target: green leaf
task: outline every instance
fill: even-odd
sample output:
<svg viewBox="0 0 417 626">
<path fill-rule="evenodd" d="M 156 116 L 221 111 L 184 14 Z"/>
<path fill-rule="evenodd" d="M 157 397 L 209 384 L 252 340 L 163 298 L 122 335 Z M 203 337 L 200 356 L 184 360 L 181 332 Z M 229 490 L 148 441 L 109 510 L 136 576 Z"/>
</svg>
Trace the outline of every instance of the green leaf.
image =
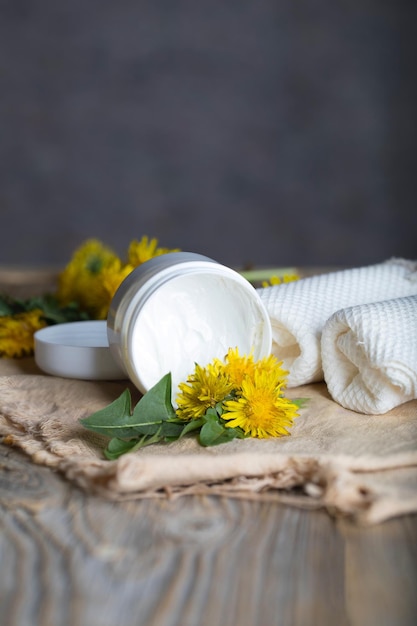
<svg viewBox="0 0 417 626">
<path fill-rule="evenodd" d="M 25 312 L 25 306 L 22 300 L 12 297 L 6 294 L 0 294 L 0 316 L 11 316 L 17 313 Z"/>
<path fill-rule="evenodd" d="M 298 398 L 294 399 L 292 399 L 289 401 L 298 407 L 298 408 L 302 408 L 308 404 L 309 398 Z"/>
<path fill-rule="evenodd" d="M 162 422 L 160 427 L 161 429 L 161 434 L 165 439 L 170 440 L 175 440 L 181 437 L 184 426 L 183 420 L 179 421 L 175 420 L 176 421 L 166 421 Z"/>
<path fill-rule="evenodd" d="M 205 418 L 205 421 L 217 421 L 219 420 L 220 412 L 215 408 L 211 407 L 206 410 L 206 412 L 203 417 Z"/>
<path fill-rule="evenodd" d="M 107 459 L 112 460 L 116 459 L 120 456 L 127 453 L 132 451 L 136 446 L 138 442 L 136 439 L 130 440 L 126 440 L 118 438 L 112 438 L 104 451 L 104 455 L 105 455 Z"/>
<path fill-rule="evenodd" d="M 150 435 L 154 433 L 156 428 L 161 427 L 161 436 L 178 438 L 181 434 L 183 427 L 183 422 L 177 417 L 171 401 L 171 393 L 172 383 L 171 374 L 168 373 L 140 399 L 138 403 L 134 409 L 132 418 L 137 426 L 140 433 Z"/>
<path fill-rule="evenodd" d="M 178 438 L 182 432 L 183 424 L 177 417 L 171 403 L 171 374 L 167 374 L 139 400 L 132 414 L 132 405 L 130 392 L 128 388 L 116 400 L 106 407 L 96 412 L 87 418 L 80 420 L 81 424 L 90 430 L 116 438 L 132 438 L 144 435 L 151 436 L 158 432 L 163 439 L 164 436 Z"/>
<path fill-rule="evenodd" d="M 71 303 L 65 306 L 61 306 L 55 296 L 48 294 L 41 296 L 37 296 L 23 300 L 3 294 L 0 297 L 0 316 L 13 315 L 38 309 L 42 311 L 45 320 L 49 325 L 74 321 L 90 319 L 88 314 L 80 309 L 78 303 Z"/>
<path fill-rule="evenodd" d="M 239 436 L 238 435 L 233 428 L 226 428 L 217 422 L 210 421 L 202 426 L 199 437 L 200 444 L 207 447 L 229 442 Z"/>
<path fill-rule="evenodd" d="M 199 436 L 199 441 L 201 445 L 207 447 L 229 442 L 237 437 L 241 438 L 241 429 L 226 427 L 219 417 L 215 409 L 209 408 L 204 416 L 205 420 L 205 424 L 201 428 Z"/>
<path fill-rule="evenodd" d="M 0 316 L 9 316 L 13 314 L 13 311 L 10 305 L 4 297 L 0 297 Z"/>
<path fill-rule="evenodd" d="M 171 374 L 168 373 L 140 399 L 133 412 L 133 417 L 144 426 L 147 425 L 164 422 L 168 420 L 177 420 L 176 414 L 171 402 L 171 393 L 172 383 Z"/>
<path fill-rule="evenodd" d="M 117 399 L 104 408 L 94 413 L 87 418 L 80 419 L 80 423 L 85 427 L 92 431 L 112 437 L 124 437 L 128 438 L 137 435 L 131 422 L 132 418 L 131 411 L 131 395 L 129 389 L 126 389 Z"/>
<path fill-rule="evenodd" d="M 206 421 L 204 417 L 199 417 L 201 418 L 191 420 L 191 421 L 186 423 L 182 428 L 181 437 L 189 433 L 199 429 L 202 425 L 206 423 Z"/>
<path fill-rule="evenodd" d="M 35 298 L 28 302 L 28 306 L 32 308 L 40 308 L 48 324 L 56 324 L 77 321 L 81 321 L 90 319 L 90 316 L 86 312 L 81 310 L 78 303 L 73 302 L 65 306 L 61 306 L 54 296 L 47 295 L 40 298 Z"/>
<path fill-rule="evenodd" d="M 118 458 L 124 454 L 133 452 L 140 448 L 160 442 L 162 439 L 158 430 L 153 436 L 144 435 L 140 438 L 132 439 L 127 441 L 123 439 L 116 438 L 112 438 L 104 452 L 107 459 L 114 460 Z"/>
</svg>

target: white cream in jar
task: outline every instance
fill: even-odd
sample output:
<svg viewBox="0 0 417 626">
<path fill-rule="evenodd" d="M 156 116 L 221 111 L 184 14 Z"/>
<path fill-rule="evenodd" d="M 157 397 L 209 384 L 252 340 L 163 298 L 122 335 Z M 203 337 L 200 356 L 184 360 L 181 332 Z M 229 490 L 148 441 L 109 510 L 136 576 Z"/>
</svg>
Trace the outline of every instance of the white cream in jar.
<svg viewBox="0 0 417 626">
<path fill-rule="evenodd" d="M 238 348 L 240 354 L 252 353 L 255 359 L 267 356 L 271 350 L 271 327 L 269 317 L 255 289 L 239 273 L 208 258 L 194 253 L 181 252 L 166 254 L 155 258 L 136 268 L 123 282 L 113 298 L 107 321 L 108 340 L 113 357 L 140 391 L 145 392 L 160 380 L 166 373 L 171 372 L 173 383 L 172 395 L 174 400 L 179 382 L 184 381 L 194 371 L 195 363 L 205 367 L 215 357 L 223 359 L 229 348 Z"/>
</svg>

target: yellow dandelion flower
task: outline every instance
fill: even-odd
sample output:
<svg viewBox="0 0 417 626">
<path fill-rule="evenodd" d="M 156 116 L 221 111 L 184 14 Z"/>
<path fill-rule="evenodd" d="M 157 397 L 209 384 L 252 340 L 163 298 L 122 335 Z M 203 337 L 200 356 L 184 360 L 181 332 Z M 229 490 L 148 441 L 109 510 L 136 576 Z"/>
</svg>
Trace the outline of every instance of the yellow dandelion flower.
<svg viewBox="0 0 417 626">
<path fill-rule="evenodd" d="M 87 241 L 75 251 L 70 261 L 60 275 L 57 295 L 62 303 L 67 304 L 73 301 L 81 301 L 86 297 L 85 290 L 89 285 L 92 279 L 100 274 L 103 269 L 113 264 L 118 258 L 112 250 L 94 238 Z"/>
<path fill-rule="evenodd" d="M 112 250 L 97 239 L 89 239 L 82 244 L 73 254 L 71 259 L 66 269 L 76 273 L 88 272 L 92 274 L 97 274 L 106 266 L 111 264 L 118 257 Z"/>
<path fill-rule="evenodd" d="M 106 319 L 111 301 L 118 288 L 122 282 L 131 272 L 134 268 L 130 265 L 122 265 L 121 261 L 118 259 L 111 265 L 104 268 L 100 274 L 94 281 L 94 288 L 90 295 L 90 310 L 93 316 L 97 319 Z"/>
<path fill-rule="evenodd" d="M 128 263 L 135 267 L 157 256 L 171 252 L 176 252 L 180 250 L 176 249 L 171 249 L 160 247 L 158 247 L 158 239 L 155 238 L 149 239 L 145 234 L 140 241 L 134 239 L 130 244 L 128 250 Z"/>
<path fill-rule="evenodd" d="M 285 274 L 282 279 L 283 283 L 287 283 L 297 281 L 301 278 L 300 277 L 298 274 Z"/>
<path fill-rule="evenodd" d="M 240 387 L 243 380 L 247 377 L 253 377 L 256 371 L 263 371 L 267 372 L 271 379 L 275 380 L 275 385 L 284 387 L 286 383 L 286 378 L 289 372 L 281 368 L 282 363 L 277 360 L 275 356 L 271 354 L 261 359 L 255 361 L 252 354 L 240 356 L 237 348 L 229 349 L 225 359 L 224 370 L 231 380 L 235 387 Z"/>
<path fill-rule="evenodd" d="M 270 376 L 267 371 L 256 371 L 253 377 L 247 377 L 242 381 L 241 396 L 234 399 L 226 400 L 223 405 L 224 411 L 222 417 L 226 422 L 226 426 L 231 428 L 240 427 L 247 436 L 259 438 L 279 437 L 290 434 L 287 428 L 292 426 L 293 420 L 297 415 L 297 406 L 280 394 L 280 387 L 276 385 L 275 376 Z"/>
<path fill-rule="evenodd" d="M 19 313 L 12 316 L 4 316 L 0 317 L 0 356 L 13 357 L 11 358 L 20 357 L 32 354 L 34 347 L 34 333 L 38 330 L 46 326 L 46 322 L 42 317 L 43 313 L 39 308 L 31 311 Z"/>
<path fill-rule="evenodd" d="M 96 239 L 86 241 L 81 247 L 76 250 L 67 266 L 59 276 L 58 283 L 57 298 L 62 305 L 66 305 L 72 302 L 77 302 L 81 308 L 94 317 L 100 319 L 104 318 L 112 296 L 117 287 L 123 279 L 133 268 L 129 266 L 125 268 L 115 253 L 109 248 Z"/>
<path fill-rule="evenodd" d="M 240 356 L 238 348 L 230 348 L 225 358 L 224 370 L 227 375 L 235 387 L 240 387 L 243 379 L 247 376 L 253 376 L 256 368 L 252 354 Z"/>
<path fill-rule="evenodd" d="M 289 373 L 288 371 L 283 369 L 282 366 L 283 362 L 278 360 L 274 355 L 271 354 L 255 362 L 255 370 L 259 372 L 266 372 L 270 379 L 275 381 L 275 386 L 279 386 L 281 390 L 285 388 L 287 383 L 287 377 Z"/>
<path fill-rule="evenodd" d="M 262 281 L 262 287 L 266 288 L 271 286 L 278 285 L 291 282 L 296 281 L 300 279 L 300 276 L 296 274 L 286 274 L 281 277 L 275 275 L 270 277 L 269 281 Z"/>
<path fill-rule="evenodd" d="M 177 415 L 182 419 L 186 420 L 197 419 L 206 413 L 208 408 L 215 407 L 217 403 L 222 401 L 229 395 L 234 386 L 222 370 L 222 363 L 218 360 L 216 360 L 205 368 L 196 364 L 194 373 L 188 377 L 187 382 L 178 384 L 180 392 L 176 398 L 177 406 Z"/>
</svg>

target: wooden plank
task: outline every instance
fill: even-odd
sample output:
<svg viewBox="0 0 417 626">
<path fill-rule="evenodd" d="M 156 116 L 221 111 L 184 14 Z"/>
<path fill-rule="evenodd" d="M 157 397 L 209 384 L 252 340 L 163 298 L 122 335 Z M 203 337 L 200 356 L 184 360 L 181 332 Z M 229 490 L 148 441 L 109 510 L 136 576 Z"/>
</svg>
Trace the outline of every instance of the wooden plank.
<svg viewBox="0 0 417 626">
<path fill-rule="evenodd" d="M 82 493 L 48 468 L 34 465 L 20 452 L 0 446 L 0 518 L 1 522 L 0 549 L 1 574 L 0 583 L 2 623 L 12 626 L 36 625 L 73 626 L 89 624 L 129 626 L 135 624 L 166 626 L 283 626 L 389 624 L 404 626 L 415 623 L 416 542 L 417 516 L 409 516 L 367 529 L 334 522 L 324 511 L 307 511 L 276 504 L 227 499 L 190 497 L 176 500 L 149 500 L 114 503 Z"/>
<path fill-rule="evenodd" d="M 348 525 L 342 525 L 341 530 L 346 540 L 346 596 L 347 610 L 351 626 L 390 626 L 399 624 L 406 626 L 415 626 L 417 619 L 417 515 L 388 520 L 383 524 L 369 528 L 358 528 Z"/>
<path fill-rule="evenodd" d="M 72 487 L 47 468 L 31 465 L 21 453 L 1 447 L 3 469 L 0 482 L 2 532 L 0 542 L 1 563 L 8 563 L 1 576 L 2 608 L 6 624 L 46 624 L 63 625 L 104 624 L 213 625 L 326 624 L 343 623 L 343 543 L 332 520 L 323 512 L 311 513 L 274 504 L 215 498 L 187 498 L 171 501 L 148 500 L 118 504 L 91 497 Z M 326 538 L 327 550 L 320 549 L 319 537 Z"/>
</svg>

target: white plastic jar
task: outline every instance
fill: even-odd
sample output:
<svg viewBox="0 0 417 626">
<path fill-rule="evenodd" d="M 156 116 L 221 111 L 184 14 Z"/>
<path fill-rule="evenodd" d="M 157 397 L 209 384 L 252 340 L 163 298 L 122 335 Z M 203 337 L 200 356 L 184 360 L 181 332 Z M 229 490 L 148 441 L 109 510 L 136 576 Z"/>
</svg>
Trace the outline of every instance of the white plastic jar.
<svg viewBox="0 0 417 626">
<path fill-rule="evenodd" d="M 140 391 L 145 392 L 160 380 L 166 373 L 171 372 L 174 397 L 179 382 L 184 381 L 193 372 L 196 363 L 204 367 L 216 357 L 223 360 L 229 348 L 238 348 L 240 354 L 252 354 L 256 360 L 270 354 L 272 337 L 270 319 L 255 288 L 237 272 L 207 257 L 198 254 L 185 252 L 173 252 L 156 257 L 135 268 L 120 285 L 112 301 L 107 320 L 107 331 L 110 349 L 114 359 Z"/>
</svg>

